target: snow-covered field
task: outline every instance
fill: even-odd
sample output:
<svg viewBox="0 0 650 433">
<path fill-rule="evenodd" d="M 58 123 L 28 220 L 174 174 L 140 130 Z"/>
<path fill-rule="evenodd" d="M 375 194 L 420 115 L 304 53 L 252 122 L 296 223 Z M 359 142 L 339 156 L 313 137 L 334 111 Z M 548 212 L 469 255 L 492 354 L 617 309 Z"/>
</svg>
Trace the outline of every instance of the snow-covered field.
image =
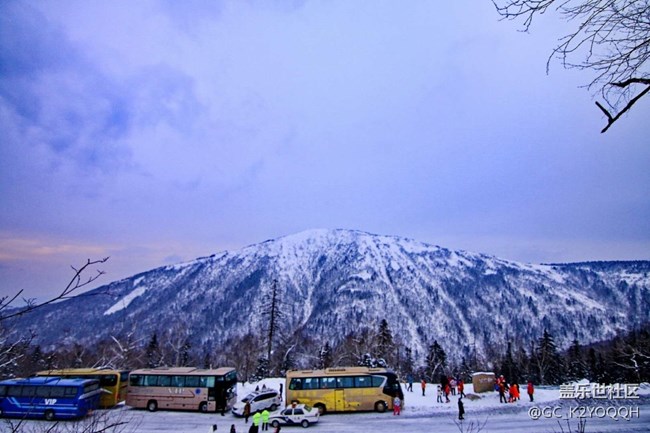
<svg viewBox="0 0 650 433">
<path fill-rule="evenodd" d="M 477 432 L 476 425 L 483 425 L 482 432 L 510 433 L 523 431 L 530 433 L 575 432 L 581 417 L 586 419 L 586 432 L 650 432 L 650 385 L 643 384 L 638 392 L 639 399 L 560 399 L 560 387 L 536 387 L 534 403 L 529 402 L 523 385 L 521 401 L 509 404 L 499 403 L 498 393 L 485 393 L 475 400 L 464 398 L 465 418 L 462 425 L 457 425 L 458 408 L 457 397 L 451 396 L 451 403 L 436 403 L 435 385 L 428 385 L 426 396 L 422 396 L 419 384 L 414 384 L 413 392 L 405 392 L 405 408 L 399 417 L 389 413 L 325 414 L 319 423 L 310 427 L 307 431 L 327 433 L 372 432 L 428 433 L 433 432 Z M 211 425 L 216 423 L 220 432 L 228 432 L 233 423 L 238 433 L 248 433 L 248 427 L 242 418 L 237 418 L 232 415 L 204 414 L 193 412 L 167 411 L 150 412 L 123 407 L 99 412 L 110 415 L 111 419 L 130 422 L 125 432 L 152 433 L 165 432 L 185 433 L 210 431 Z M 278 389 L 281 379 L 265 379 L 261 384 Z M 240 399 L 256 385 L 239 385 L 238 392 Z M 42 427 L 47 424 L 42 421 L 30 421 L 30 427 Z M 301 427 L 284 427 L 282 432 L 303 431 Z M 471 384 L 465 387 L 469 398 L 473 391 Z M 532 418 L 539 413 L 539 419 Z"/>
</svg>

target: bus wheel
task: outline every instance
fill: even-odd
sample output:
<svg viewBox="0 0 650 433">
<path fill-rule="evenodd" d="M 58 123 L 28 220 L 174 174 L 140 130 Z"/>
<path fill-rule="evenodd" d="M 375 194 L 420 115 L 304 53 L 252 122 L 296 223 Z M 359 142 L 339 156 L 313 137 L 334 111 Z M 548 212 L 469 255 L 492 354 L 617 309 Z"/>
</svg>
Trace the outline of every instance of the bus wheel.
<svg viewBox="0 0 650 433">
<path fill-rule="evenodd" d="M 271 412 L 273 412 L 277 410 L 278 406 L 276 404 L 272 404 L 270 408 Z"/>
<path fill-rule="evenodd" d="M 45 420 L 49 421 L 53 421 L 55 418 L 55 414 L 53 410 L 46 410 L 44 414 L 44 416 Z"/>
<path fill-rule="evenodd" d="M 147 404 L 147 410 L 151 411 L 149 412 L 154 412 L 157 410 L 158 406 L 157 401 L 153 400 L 150 400 Z"/>
<path fill-rule="evenodd" d="M 318 409 L 320 415 L 324 415 L 325 414 L 327 410 L 325 405 L 321 403 L 316 403 L 314 406 L 314 408 Z"/>
<path fill-rule="evenodd" d="M 207 413 L 208 411 L 208 407 L 207 402 L 201 402 L 199 406 L 199 411 L 203 413 Z"/>
<path fill-rule="evenodd" d="M 385 402 L 381 401 L 379 401 L 375 403 L 375 411 L 380 412 L 378 413 L 383 413 L 387 410 L 387 406 Z"/>
</svg>

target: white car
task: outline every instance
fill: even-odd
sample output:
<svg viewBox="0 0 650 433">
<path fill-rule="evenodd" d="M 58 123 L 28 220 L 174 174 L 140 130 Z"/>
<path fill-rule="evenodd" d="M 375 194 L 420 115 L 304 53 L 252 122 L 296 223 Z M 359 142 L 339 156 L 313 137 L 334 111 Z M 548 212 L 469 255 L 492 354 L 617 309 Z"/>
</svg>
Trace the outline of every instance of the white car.
<svg viewBox="0 0 650 433">
<path fill-rule="evenodd" d="M 275 413 L 272 413 L 269 418 L 269 422 L 274 428 L 280 425 L 300 425 L 305 428 L 309 427 L 310 425 L 319 421 L 320 411 L 317 409 L 304 404 L 298 404 L 289 406 L 283 410 Z"/>
<path fill-rule="evenodd" d="M 281 402 L 280 396 L 278 390 L 268 389 L 264 389 L 259 391 L 255 391 L 249 394 L 243 399 L 235 404 L 232 409 L 232 414 L 239 416 L 244 416 L 244 410 L 246 403 L 250 403 L 250 416 L 252 416 L 255 412 L 267 409 L 274 412 L 278 408 Z"/>
</svg>

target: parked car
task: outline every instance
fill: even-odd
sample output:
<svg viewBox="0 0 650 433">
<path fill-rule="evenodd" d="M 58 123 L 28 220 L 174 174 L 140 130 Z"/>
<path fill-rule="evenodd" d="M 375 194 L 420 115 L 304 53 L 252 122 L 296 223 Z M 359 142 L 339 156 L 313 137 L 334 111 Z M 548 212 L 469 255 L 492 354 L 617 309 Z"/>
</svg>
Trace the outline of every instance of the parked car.
<svg viewBox="0 0 650 433">
<path fill-rule="evenodd" d="M 320 414 L 319 410 L 304 404 L 296 404 L 287 407 L 283 410 L 270 414 L 269 421 L 274 428 L 280 425 L 300 425 L 305 428 L 309 427 L 310 425 L 318 422 Z"/>
<path fill-rule="evenodd" d="M 255 391 L 249 394 L 240 401 L 235 404 L 232 409 L 232 414 L 239 416 L 243 416 L 246 403 L 250 403 L 250 413 L 251 417 L 256 411 L 261 411 L 268 408 L 271 411 L 276 411 L 281 402 L 280 394 L 277 390 L 269 389 L 264 389 L 266 390 Z"/>
</svg>

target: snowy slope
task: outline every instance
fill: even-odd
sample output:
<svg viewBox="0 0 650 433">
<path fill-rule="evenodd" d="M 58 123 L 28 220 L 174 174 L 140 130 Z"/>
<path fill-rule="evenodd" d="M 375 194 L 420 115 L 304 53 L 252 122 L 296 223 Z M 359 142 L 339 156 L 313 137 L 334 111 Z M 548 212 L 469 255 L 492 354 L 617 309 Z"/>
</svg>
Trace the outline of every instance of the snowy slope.
<svg viewBox="0 0 650 433">
<path fill-rule="evenodd" d="M 458 357 L 474 345 L 479 351 L 499 340 L 529 341 L 538 338 L 547 327 L 562 346 L 576 337 L 583 343 L 605 339 L 650 320 L 650 262 L 627 262 L 536 265 L 511 262 L 487 255 L 451 250 L 403 238 L 346 230 L 312 230 L 180 264 L 159 268 L 95 289 L 94 295 L 63 302 L 30 314 L 29 321 L 19 322 L 19 327 L 36 329 L 38 342 L 46 346 L 60 344 L 63 335 L 70 342 L 91 342 L 136 329 L 139 338 L 149 338 L 154 332 L 172 327 L 189 336 L 195 348 L 208 343 L 214 347 L 230 338 L 260 332 L 263 327 L 261 312 L 268 302 L 274 280 L 281 293 L 284 329 L 292 331 L 299 329 L 318 340 L 335 342 L 362 326 L 376 327 L 381 319 L 386 318 L 392 330 L 421 354 L 435 338 L 452 357 Z"/>
</svg>

